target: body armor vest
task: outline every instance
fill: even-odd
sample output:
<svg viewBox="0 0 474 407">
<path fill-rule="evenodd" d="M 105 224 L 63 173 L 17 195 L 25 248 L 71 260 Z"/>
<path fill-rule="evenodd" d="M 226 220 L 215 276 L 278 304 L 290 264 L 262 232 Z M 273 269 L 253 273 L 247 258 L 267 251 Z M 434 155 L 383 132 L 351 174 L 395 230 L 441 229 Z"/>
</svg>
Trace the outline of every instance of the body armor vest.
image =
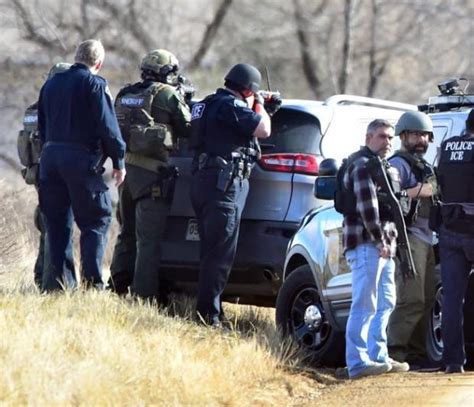
<svg viewBox="0 0 474 407">
<path fill-rule="evenodd" d="M 127 145 L 127 150 L 132 153 L 166 162 L 169 156 L 169 152 L 173 147 L 173 137 L 171 125 L 160 123 L 156 123 L 152 115 L 152 110 L 153 100 L 163 87 L 165 85 L 155 82 L 147 87 L 138 86 L 140 83 L 126 87 L 118 94 L 115 108 L 117 117 L 122 134 Z"/>
<path fill-rule="evenodd" d="M 38 132 L 38 119 L 37 102 L 26 109 L 23 119 L 23 129 L 19 132 L 17 140 L 17 149 L 19 158 L 21 163 L 25 168 L 22 172 L 23 176 L 28 184 L 34 184 L 37 182 L 38 168 L 41 151 L 41 141 Z"/>
<path fill-rule="evenodd" d="M 464 136 L 460 136 L 451 138 L 443 142 L 441 146 L 440 156 L 438 170 L 438 179 L 440 186 L 443 203 L 474 203 L 474 137 Z"/>
<path fill-rule="evenodd" d="M 404 215 L 407 226 L 409 226 L 415 221 L 418 216 L 422 218 L 429 218 L 430 210 L 433 202 L 433 198 L 423 198 L 413 199 L 407 198 L 407 205 L 401 207 L 404 211 Z M 417 182 L 424 183 L 428 177 L 434 175 L 431 165 L 423 159 L 415 156 L 405 151 L 397 151 L 392 157 L 402 157 L 410 166 L 410 168 L 414 175 Z"/>
<path fill-rule="evenodd" d="M 336 187 L 334 203 L 335 203 L 335 210 L 344 215 L 352 215 L 356 214 L 356 197 L 353 191 L 344 185 L 344 176 L 348 168 L 357 160 L 362 157 L 367 157 L 369 160 L 375 158 L 374 154 L 366 146 L 360 150 L 354 153 L 344 160 L 336 175 Z M 377 192 L 379 204 L 379 212 L 382 220 L 392 220 L 391 209 L 385 192 L 381 190 Z M 393 191 L 397 196 L 401 195 L 400 179 L 398 172 L 395 168 L 388 166 L 386 169 L 387 175 L 390 181 Z"/>
</svg>

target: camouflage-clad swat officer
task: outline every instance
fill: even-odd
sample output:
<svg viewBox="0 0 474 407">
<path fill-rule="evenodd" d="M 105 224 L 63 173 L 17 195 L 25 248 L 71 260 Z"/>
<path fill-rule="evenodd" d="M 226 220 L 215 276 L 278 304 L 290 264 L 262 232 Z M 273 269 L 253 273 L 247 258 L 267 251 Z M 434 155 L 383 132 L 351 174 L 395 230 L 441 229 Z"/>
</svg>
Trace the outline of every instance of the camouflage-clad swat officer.
<svg viewBox="0 0 474 407">
<path fill-rule="evenodd" d="M 429 214 L 436 188 L 434 173 L 431 165 L 423 159 L 429 144 L 433 139 L 433 125 L 429 116 L 421 112 L 410 111 L 403 114 L 395 126 L 396 134 L 401 140 L 401 147 L 389 160 L 390 164 L 399 170 L 401 186 L 407 193 L 410 203 L 409 210 L 405 217 L 412 256 L 414 261 L 416 272 L 416 277 L 411 279 L 404 279 L 399 271 L 396 274 L 397 296 L 397 304 L 390 318 L 388 329 L 388 343 L 390 356 L 395 360 L 409 362 L 411 371 L 420 368 L 430 367 L 426 352 L 426 335 L 431 308 L 434 302 L 436 278 L 435 273 L 435 256 L 433 246 L 433 232 L 429 227 Z"/>
<path fill-rule="evenodd" d="M 37 190 L 38 186 L 39 166 L 39 159 L 41 151 L 41 144 L 37 129 L 38 101 L 26 108 L 23 120 L 24 129 L 19 132 L 17 147 L 21 164 L 25 166 L 22 171 L 22 175 L 28 185 L 34 185 Z M 43 277 L 47 272 L 50 267 L 48 242 L 47 244 L 46 231 L 43 216 L 38 205 L 35 210 L 34 217 L 34 222 L 36 227 L 40 233 L 38 253 L 34 268 L 34 281 L 37 287 L 41 289 L 42 285 Z M 75 285 L 75 277 L 72 240 L 66 250 L 65 268 L 66 270 L 66 280 L 68 284 Z M 48 75 L 47 80 L 51 79 L 54 75 L 68 70 L 72 65 L 68 63 L 61 62 L 52 66 Z"/>
<path fill-rule="evenodd" d="M 157 49 L 148 53 L 141 62 L 141 82 L 127 86 L 120 91 L 116 99 L 116 111 L 122 132 L 127 144 L 126 162 L 127 174 L 125 181 L 119 191 L 119 207 L 118 214 L 121 230 L 116 243 L 111 268 L 110 288 L 120 294 L 126 294 L 130 285 L 132 293 L 144 299 L 159 300 L 159 268 L 161 256 L 161 243 L 174 191 L 174 184 L 178 169 L 168 165 L 169 154 L 180 137 L 188 138 L 190 129 L 190 110 L 175 85 L 179 64 L 177 59 L 169 50 Z"/>
<path fill-rule="evenodd" d="M 197 312 L 204 323 L 218 327 L 224 316 L 221 305 L 221 296 L 230 273 L 236 252 L 241 214 L 244 208 L 249 190 L 248 178 L 258 155 L 258 143 L 255 139 L 270 137 L 271 125 L 269 114 L 265 111 L 263 98 L 258 94 L 262 74 L 254 67 L 247 64 L 238 64 L 231 68 L 225 78 L 225 89 L 219 89 L 199 103 L 193 104 L 192 115 L 192 136 L 191 145 L 195 150 L 193 181 L 191 187 L 191 197 L 193 208 L 197 216 L 200 241 L 200 265 L 197 300 Z M 276 111 L 282 100 L 275 100 L 271 111 Z"/>
<path fill-rule="evenodd" d="M 442 205 L 441 211 L 442 219 L 439 240 L 441 271 L 443 290 L 443 305 L 442 334 L 444 347 L 443 356 L 443 361 L 446 367 L 446 373 L 463 373 L 466 360 L 463 331 L 463 305 L 467 290 L 470 272 L 474 263 L 474 108 L 467 117 L 465 133 L 460 136 L 450 138 L 444 141 L 441 146 L 438 170 L 438 180 L 441 191 Z"/>
<path fill-rule="evenodd" d="M 45 217 L 52 267 L 44 286 L 46 291 L 59 290 L 63 288 L 62 280 L 65 269 L 66 249 L 70 243 L 70 229 L 72 214 L 80 230 L 81 269 L 86 287 L 103 288 L 102 264 L 112 212 L 111 198 L 102 175 L 104 171 L 102 165 L 105 158 L 110 157 L 113 165 L 112 176 L 115 180 L 117 186 L 121 184 L 125 175 L 124 161 L 125 147 L 116 117 L 112 99 L 105 79 L 97 75 L 103 64 L 105 56 L 105 51 L 101 42 L 97 40 L 88 40 L 81 43 L 76 50 L 74 65 L 67 71 L 56 75 L 45 83 L 41 90 L 38 105 L 38 129 L 41 140 L 44 144 L 41 156 L 39 194 L 40 206 Z"/>
</svg>

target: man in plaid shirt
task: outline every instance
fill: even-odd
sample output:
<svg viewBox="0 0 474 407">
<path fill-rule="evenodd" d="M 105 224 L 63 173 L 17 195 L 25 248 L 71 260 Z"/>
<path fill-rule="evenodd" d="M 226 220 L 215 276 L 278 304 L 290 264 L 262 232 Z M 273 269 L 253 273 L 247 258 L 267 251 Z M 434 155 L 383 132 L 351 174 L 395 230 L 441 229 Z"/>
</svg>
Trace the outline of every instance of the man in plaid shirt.
<svg viewBox="0 0 474 407">
<path fill-rule="evenodd" d="M 390 153 L 394 130 L 393 126 L 386 120 L 376 119 L 367 126 L 366 145 L 349 164 L 343 178 L 345 188 L 353 193 L 355 200 L 355 208 L 349 213 L 345 213 L 343 227 L 345 256 L 352 273 L 352 303 L 346 330 L 346 349 L 347 373 L 351 379 L 372 375 L 382 374 L 390 371 L 397 372 L 410 370 L 408 364 L 397 362 L 389 358 L 387 348 L 387 337 L 386 330 L 389 317 L 395 306 L 396 292 L 394 277 L 397 230 L 395 223 L 391 219 L 388 208 L 379 202 L 377 194 L 381 188 L 374 180 L 366 165 L 370 158 L 377 156 L 383 159 Z"/>
</svg>

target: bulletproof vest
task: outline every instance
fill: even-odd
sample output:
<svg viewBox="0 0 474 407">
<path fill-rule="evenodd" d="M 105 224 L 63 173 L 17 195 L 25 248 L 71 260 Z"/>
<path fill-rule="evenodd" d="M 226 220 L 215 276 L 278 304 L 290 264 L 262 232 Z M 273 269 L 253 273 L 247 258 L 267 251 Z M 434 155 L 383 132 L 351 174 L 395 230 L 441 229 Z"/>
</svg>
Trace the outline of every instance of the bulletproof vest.
<svg viewBox="0 0 474 407">
<path fill-rule="evenodd" d="M 38 132 L 38 119 L 37 102 L 26 109 L 23 119 L 23 129 L 19 132 L 17 140 L 17 149 L 19 158 L 21 163 L 25 168 L 22 172 L 26 182 L 29 184 L 35 184 L 37 179 L 38 166 L 41 152 L 41 143 Z"/>
<path fill-rule="evenodd" d="M 343 163 L 339 169 L 336 178 L 335 205 L 335 209 L 339 212 L 347 216 L 352 216 L 356 214 L 356 197 L 353 190 L 347 188 L 344 184 L 344 175 L 351 164 L 361 157 L 366 157 L 370 160 L 374 159 L 379 160 L 366 146 L 359 151 L 350 155 Z M 381 220 L 393 220 L 392 209 L 389 201 L 388 192 L 380 188 L 377 191 L 377 197 L 379 204 L 379 214 Z M 401 188 L 399 174 L 395 168 L 386 163 L 385 170 L 392 189 L 396 196 L 401 196 Z M 369 165 L 369 174 L 372 166 Z"/>
<path fill-rule="evenodd" d="M 347 215 L 356 213 L 356 198 L 354 192 L 346 187 L 344 183 L 344 176 L 350 165 L 361 157 L 365 157 L 370 158 L 373 154 L 366 146 L 360 150 L 352 154 L 348 157 L 344 159 L 336 175 L 336 185 L 334 201 L 335 208 L 339 213 Z"/>
<path fill-rule="evenodd" d="M 422 218 L 428 218 L 433 199 L 431 198 L 427 198 L 409 199 L 407 196 L 405 204 L 401 206 L 404 213 L 405 221 L 408 227 L 413 223 L 418 216 Z M 410 168 L 418 183 L 424 183 L 427 177 L 434 174 L 432 166 L 427 161 L 422 158 L 417 157 L 405 151 L 399 151 L 394 152 L 396 153 L 391 157 L 402 157 L 410 166 Z"/>
<path fill-rule="evenodd" d="M 164 85 L 157 82 L 152 82 L 149 86 L 145 86 L 141 83 L 128 86 L 121 90 L 117 96 L 115 106 L 116 114 L 122 134 L 127 145 L 127 150 L 132 153 L 138 154 L 146 157 L 163 161 L 167 161 L 169 156 L 169 152 L 173 147 L 173 138 L 172 129 L 170 125 L 162 123 L 156 123 L 152 115 L 152 110 L 153 100 L 159 92 L 163 89 Z"/>
<path fill-rule="evenodd" d="M 199 153 L 204 152 L 212 156 L 226 156 L 233 152 L 237 151 L 241 148 L 250 148 L 257 149 L 257 145 L 250 135 L 240 135 L 233 128 L 225 126 L 225 117 L 222 116 L 223 110 L 229 112 L 225 109 L 220 108 L 227 103 L 231 112 L 231 106 L 246 102 L 236 98 L 231 94 L 219 88 L 217 93 L 208 96 L 204 100 L 193 105 L 191 113 L 191 134 L 190 147 Z"/>
<path fill-rule="evenodd" d="M 440 155 L 437 173 L 440 186 L 443 203 L 474 203 L 474 137 L 470 137 L 466 136 L 453 137 L 443 142 L 440 149 Z"/>
</svg>

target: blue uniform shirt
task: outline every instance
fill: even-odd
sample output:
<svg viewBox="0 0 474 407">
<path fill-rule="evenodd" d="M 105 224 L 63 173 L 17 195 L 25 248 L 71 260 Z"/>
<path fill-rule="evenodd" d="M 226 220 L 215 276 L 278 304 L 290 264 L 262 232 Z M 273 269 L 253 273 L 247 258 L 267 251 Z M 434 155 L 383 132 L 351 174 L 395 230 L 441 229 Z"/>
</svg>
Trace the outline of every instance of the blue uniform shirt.
<svg viewBox="0 0 474 407">
<path fill-rule="evenodd" d="M 204 144 L 203 151 L 211 155 L 226 155 L 231 153 L 240 147 L 251 147 L 253 133 L 261 120 L 261 116 L 248 107 L 246 101 L 235 97 L 232 93 L 224 89 L 218 89 L 216 93 L 210 97 L 206 98 L 205 105 L 201 103 L 196 104 L 193 108 L 192 119 L 192 125 L 194 125 L 194 121 L 204 120 L 206 122 L 201 127 L 204 134 L 201 135 Z"/>
<path fill-rule="evenodd" d="M 116 117 L 111 96 L 104 78 L 92 74 L 88 67 L 77 62 L 69 70 L 55 75 L 43 85 L 40 94 L 38 106 L 38 128 L 40 136 L 42 142 L 62 142 L 83 145 L 91 151 L 95 153 L 102 150 L 106 156 L 111 158 L 115 169 L 124 169 L 125 144 L 122 138 Z"/>
<path fill-rule="evenodd" d="M 408 189 L 416 187 L 418 183 L 414 173 L 409 164 L 405 159 L 399 156 L 394 157 L 389 159 L 390 164 L 396 168 L 400 174 L 401 189 Z M 407 227 L 407 230 L 428 244 L 432 244 L 433 238 L 433 231 L 429 227 L 429 219 L 418 216 L 415 220 L 412 225 Z"/>
</svg>

